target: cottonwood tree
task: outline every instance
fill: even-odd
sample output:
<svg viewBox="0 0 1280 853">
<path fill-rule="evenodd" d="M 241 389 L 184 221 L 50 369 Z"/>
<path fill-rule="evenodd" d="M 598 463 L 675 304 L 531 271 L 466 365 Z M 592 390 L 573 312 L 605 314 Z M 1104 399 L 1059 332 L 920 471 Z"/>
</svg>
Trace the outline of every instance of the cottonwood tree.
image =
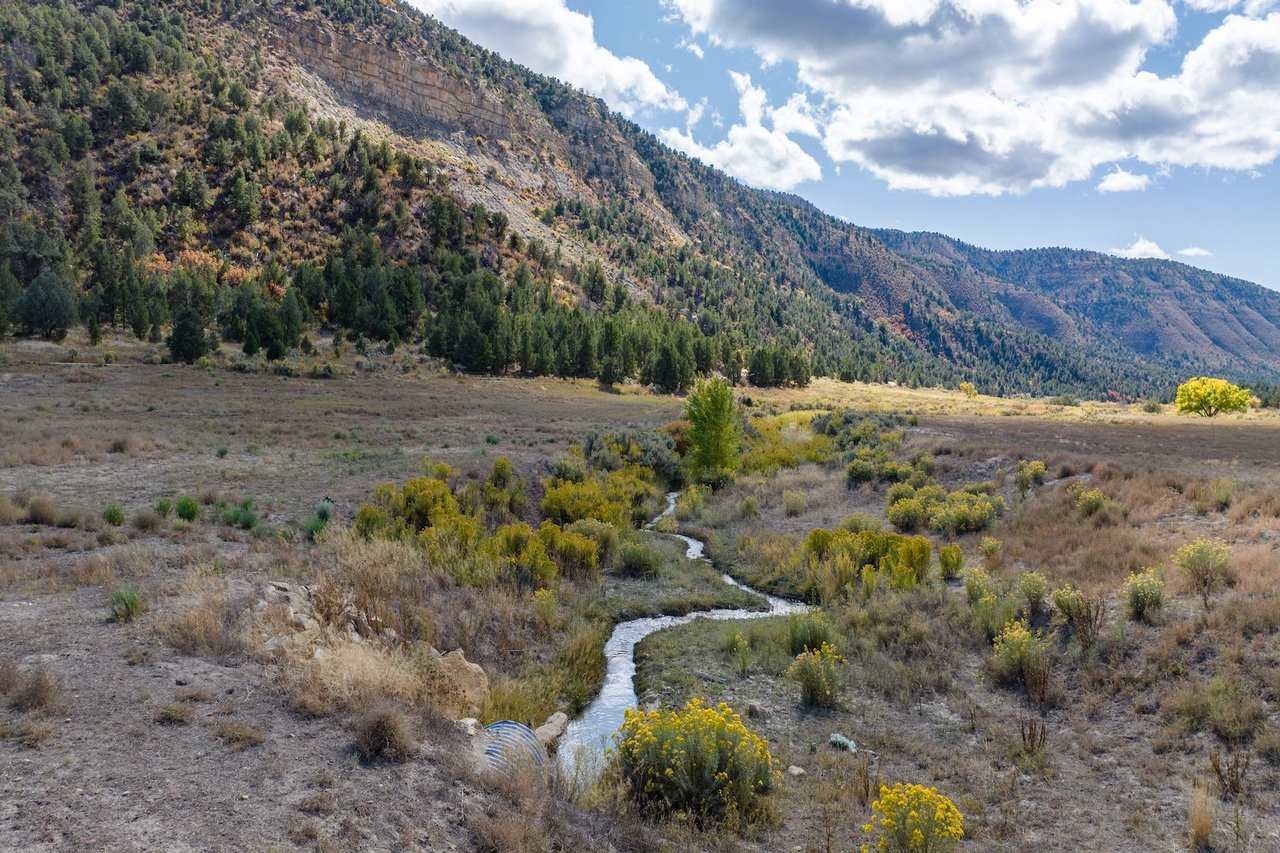
<svg viewBox="0 0 1280 853">
<path fill-rule="evenodd" d="M 1179 413 L 1193 413 L 1206 417 L 1213 417 L 1222 413 L 1247 411 L 1251 395 L 1249 390 L 1235 385 L 1221 378 L 1195 377 L 1182 384 L 1177 390 L 1175 403 Z"/>
<path fill-rule="evenodd" d="M 741 430 L 736 413 L 732 388 L 723 378 L 700 381 L 690 392 L 685 402 L 685 413 L 690 425 L 688 432 L 689 443 L 688 463 L 695 478 L 710 482 L 725 480 L 737 469 Z"/>
</svg>

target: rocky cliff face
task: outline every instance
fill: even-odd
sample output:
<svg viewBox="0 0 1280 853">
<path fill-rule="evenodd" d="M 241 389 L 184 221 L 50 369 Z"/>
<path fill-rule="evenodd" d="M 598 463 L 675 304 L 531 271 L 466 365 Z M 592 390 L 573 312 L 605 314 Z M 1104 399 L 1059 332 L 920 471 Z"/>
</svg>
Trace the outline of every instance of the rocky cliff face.
<svg viewBox="0 0 1280 853">
<path fill-rule="evenodd" d="M 310 21 L 292 19 L 283 22 L 276 32 L 292 60 L 314 73 L 335 89 L 381 104 L 406 114 L 411 121 L 493 138 L 504 138 L 512 134 L 521 122 L 515 111 L 478 86 L 467 86 L 423 60 L 406 57 L 384 47 L 359 40 Z"/>
</svg>

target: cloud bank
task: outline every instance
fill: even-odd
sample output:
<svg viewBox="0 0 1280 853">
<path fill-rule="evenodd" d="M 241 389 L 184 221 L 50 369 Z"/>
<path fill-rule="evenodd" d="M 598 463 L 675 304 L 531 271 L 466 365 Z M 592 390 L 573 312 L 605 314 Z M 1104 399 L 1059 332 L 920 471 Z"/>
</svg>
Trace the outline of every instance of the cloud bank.
<svg viewBox="0 0 1280 853">
<path fill-rule="evenodd" d="M 634 57 L 620 57 L 600 45 L 595 38 L 593 18 L 569 9 L 563 0 L 408 0 L 413 6 L 435 17 L 481 44 L 540 73 L 549 74 L 604 99 L 611 107 L 630 117 L 645 108 L 683 112 L 688 106 L 680 95 L 666 86 L 645 62 Z"/>
<path fill-rule="evenodd" d="M 1269 165 L 1280 155 L 1280 15 L 1274 2 L 1255 0 L 1188 0 L 1193 9 L 1229 14 L 1184 56 L 1177 72 L 1162 76 L 1146 68 L 1148 53 L 1169 45 L 1179 26 L 1174 4 L 1161 0 L 791 0 L 663 0 L 694 36 L 716 47 L 752 49 L 763 65 L 792 64 L 803 91 L 821 106 L 813 112 L 824 150 L 836 164 L 854 163 L 896 188 L 945 195 L 1020 193 L 1094 178 L 1098 170 L 1120 162 L 1247 171 Z M 691 153 L 744 150 L 743 129 L 753 125 L 745 118 L 715 145 L 698 145 L 686 134 L 669 130 L 668 139 Z M 1116 168 L 1096 184 L 1101 193 L 1145 189 L 1150 177 Z M 777 155 L 791 139 L 776 126 L 768 149 Z M 736 168 L 755 169 L 744 160 L 734 160 Z"/>
</svg>

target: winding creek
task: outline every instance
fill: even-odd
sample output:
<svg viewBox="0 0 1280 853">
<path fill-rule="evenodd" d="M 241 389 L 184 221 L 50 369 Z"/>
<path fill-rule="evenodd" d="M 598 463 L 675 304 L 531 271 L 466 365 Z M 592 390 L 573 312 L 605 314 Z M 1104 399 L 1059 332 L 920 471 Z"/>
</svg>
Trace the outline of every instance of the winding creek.
<svg viewBox="0 0 1280 853">
<path fill-rule="evenodd" d="M 607 669 L 602 690 L 582 713 L 569 724 L 559 746 L 560 761 L 567 771 L 594 775 L 600 767 L 605 749 L 610 745 L 611 736 L 623 723 L 624 711 L 637 706 L 638 700 L 634 687 L 635 666 L 634 651 L 637 643 L 654 632 L 702 618 L 717 620 L 743 620 L 790 614 L 809 610 L 807 605 L 771 596 L 745 586 L 724 573 L 722 577 L 727 584 L 748 590 L 764 598 L 769 606 L 768 610 L 716 609 L 696 611 L 680 616 L 648 617 L 622 622 L 615 626 L 605 646 Z M 703 553 L 704 543 L 697 539 L 679 534 L 658 534 L 672 536 L 686 543 L 686 559 L 707 561 Z M 675 510 L 677 493 L 668 493 L 666 509 L 644 527 L 651 532 L 655 525 Z"/>
</svg>

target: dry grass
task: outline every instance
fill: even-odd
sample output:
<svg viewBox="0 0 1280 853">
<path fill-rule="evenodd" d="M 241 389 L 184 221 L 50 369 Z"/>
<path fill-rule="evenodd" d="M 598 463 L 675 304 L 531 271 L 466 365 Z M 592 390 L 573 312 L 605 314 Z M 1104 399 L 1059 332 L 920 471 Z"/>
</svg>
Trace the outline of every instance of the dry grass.
<svg viewBox="0 0 1280 853">
<path fill-rule="evenodd" d="M 1210 784 L 1205 780 L 1198 778 L 1193 784 L 1188 803 L 1188 833 L 1190 846 L 1196 850 L 1210 850 L 1210 841 L 1216 822 L 1217 799 Z"/>
<path fill-rule="evenodd" d="M 7 695 L 18 685 L 21 674 L 20 668 L 16 662 L 8 658 L 0 659 L 0 695 Z"/>
<path fill-rule="evenodd" d="M 223 578 L 195 575 L 187 579 L 184 583 L 175 612 L 161 618 L 157 626 L 160 635 L 177 650 L 185 654 L 224 657 L 243 651 L 245 630 L 241 615 L 246 612 L 245 602 L 235 600 Z"/>
<path fill-rule="evenodd" d="M 355 711 L 386 701 L 400 702 L 411 706 L 432 707 L 448 697 L 450 688 L 436 664 L 427 658 L 408 654 L 398 649 L 389 650 L 362 643 L 339 639 L 318 650 L 318 656 L 288 664 L 283 675 L 289 685 L 294 709 L 312 716 L 328 715 L 338 709 Z"/>
<path fill-rule="evenodd" d="M 153 717 L 154 722 L 163 725 L 187 725 L 193 720 L 194 712 L 188 704 L 170 704 L 159 709 Z"/>
<path fill-rule="evenodd" d="M 208 701 L 211 697 L 210 692 L 205 688 L 197 686 L 187 686 L 178 691 L 175 697 L 179 702 L 201 702 Z"/>
<path fill-rule="evenodd" d="M 1087 592 L 1113 592 L 1130 573 L 1161 562 L 1173 547 L 1162 543 L 1151 531 L 1123 518 L 1120 512 L 1105 509 L 1086 519 L 1081 519 L 1074 509 L 1074 498 L 1064 489 L 1059 488 L 1043 492 L 1018 507 L 1001 525 L 997 533 L 1003 544 L 1002 553 L 1004 563 L 1018 568 L 1033 567 L 1047 576 L 1055 586 L 1067 581 Z M 1151 502 L 1142 504 L 1135 490 L 1127 490 L 1126 498 L 1147 507 L 1158 505 L 1163 498 L 1151 495 Z"/>
<path fill-rule="evenodd" d="M 335 797 L 329 792 L 323 791 L 304 796 L 298 803 L 298 809 L 306 814 L 321 815 L 333 813 L 337 807 Z"/>
<path fill-rule="evenodd" d="M 237 750 L 241 750 L 262 744 L 267 738 L 262 731 L 242 722 L 234 720 L 224 720 L 215 724 L 213 728 L 214 735 L 225 742 L 230 747 Z"/>
<path fill-rule="evenodd" d="M 393 761 L 406 761 L 413 755 L 416 745 L 410 721 L 403 712 L 394 706 L 384 704 L 372 708 L 360 715 L 353 724 L 354 738 L 354 749 L 358 757 L 366 763 L 381 759 Z"/>
<path fill-rule="evenodd" d="M 9 703 L 15 708 L 22 711 L 56 712 L 64 707 L 64 701 L 62 688 L 58 680 L 43 667 L 37 667 L 19 679 L 9 693 Z"/>
<path fill-rule="evenodd" d="M 19 522 L 24 518 L 24 514 L 21 508 L 7 495 L 0 495 L 0 524 L 13 524 Z"/>
<path fill-rule="evenodd" d="M 58 508 L 51 498 L 45 495 L 36 495 L 27 500 L 25 508 L 26 519 L 29 524 L 52 526 L 58 522 L 60 515 Z"/>
<path fill-rule="evenodd" d="M 24 719 L 9 723 L 0 723 L 0 740 L 12 739 L 24 748 L 29 749 L 37 748 L 52 736 L 54 732 L 53 725 L 48 721 L 36 719 Z"/>
</svg>

